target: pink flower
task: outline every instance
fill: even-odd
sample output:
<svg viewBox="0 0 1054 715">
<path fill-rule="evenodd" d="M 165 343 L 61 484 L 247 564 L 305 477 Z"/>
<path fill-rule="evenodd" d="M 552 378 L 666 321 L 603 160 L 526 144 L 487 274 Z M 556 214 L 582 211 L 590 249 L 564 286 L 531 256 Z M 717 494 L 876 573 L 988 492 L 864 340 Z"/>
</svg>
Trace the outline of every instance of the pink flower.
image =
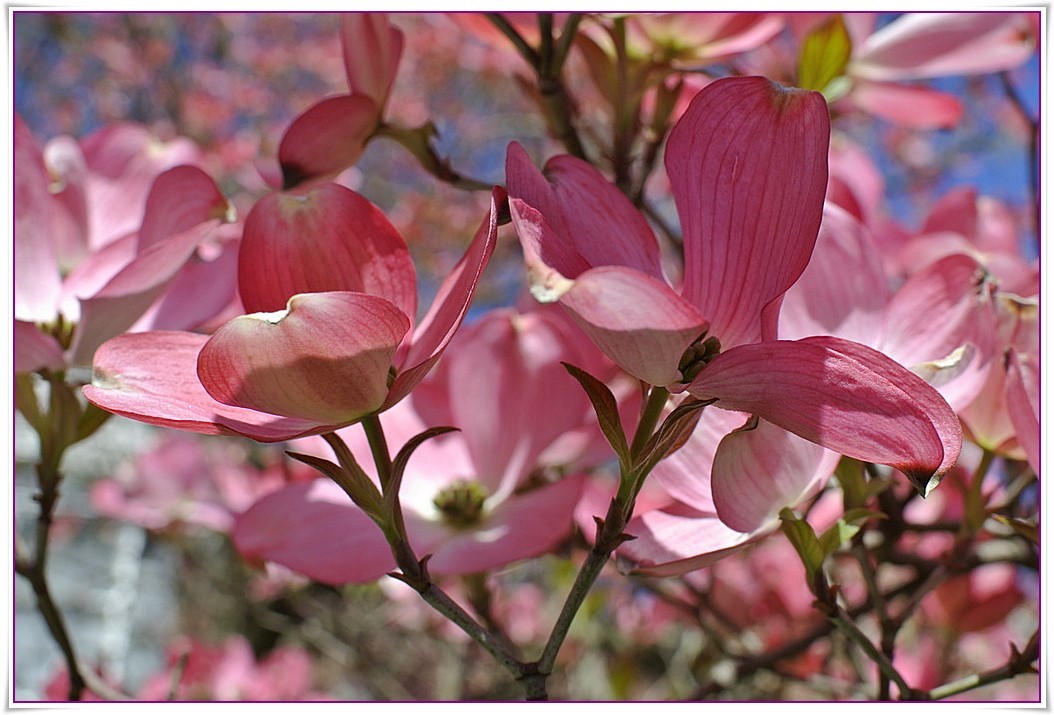
<svg viewBox="0 0 1054 715">
<path fill-rule="evenodd" d="M 429 570 L 436 575 L 480 572 L 549 551 L 569 536 L 583 480 L 575 461 L 550 462 L 551 448 L 566 432 L 582 427 L 593 416 L 586 396 L 559 362 L 582 362 L 583 350 L 562 322 L 543 312 L 520 314 L 502 310 L 490 313 L 458 335 L 445 355 L 441 369 L 408 400 L 380 417 L 393 448 L 433 425 L 460 425 L 460 431 L 422 443 L 406 466 L 399 493 L 408 536 L 417 555 L 430 555 Z M 252 560 L 274 561 L 317 580 L 333 583 L 373 581 L 396 567 L 382 532 L 334 483 L 322 479 L 310 484 L 293 485 L 262 499 L 238 519 L 233 536 L 241 554 Z M 368 446 L 358 431 L 345 433 L 350 447 L 368 472 Z M 556 467 L 570 476 L 553 477 Z"/>
<path fill-rule="evenodd" d="M 149 423 L 208 434 L 239 434 L 265 443 L 333 431 L 371 413 L 386 410 L 406 396 L 436 363 L 467 311 L 481 273 L 492 252 L 496 235 L 496 212 L 505 195 L 495 188 L 488 217 L 484 219 L 464 257 L 441 285 L 431 309 L 411 333 L 417 298 L 415 272 L 406 243 L 377 208 L 359 195 L 334 183 L 302 193 L 275 193 L 259 201 L 247 218 L 239 259 L 239 290 L 248 315 L 232 319 L 209 336 L 180 332 L 158 332 L 123 335 L 105 344 L 96 355 L 93 384 L 84 388 L 85 396 L 99 407 Z"/>
<path fill-rule="evenodd" d="M 829 125 L 826 103 L 819 94 L 784 88 L 760 77 L 718 80 L 701 91 L 671 133 L 665 160 L 681 220 L 685 249 L 684 285 L 678 293 L 662 276 L 657 244 L 646 222 L 622 194 L 585 163 L 566 156 L 550 160 L 543 177 L 515 143 L 508 151 L 507 175 L 513 221 L 523 246 L 533 295 L 543 302 L 559 301 L 590 338 L 621 367 L 647 383 L 687 392 L 720 408 L 752 414 L 812 442 L 859 459 L 891 465 L 905 472 L 919 489 L 928 492 L 955 461 L 962 440 L 958 420 L 940 396 L 922 380 L 882 354 L 863 345 L 824 335 L 793 341 L 775 341 L 782 297 L 807 266 L 820 224 L 827 181 L 826 165 Z M 725 437 L 729 463 L 755 459 L 737 452 L 762 439 L 739 430 Z"/>
<path fill-rule="evenodd" d="M 16 115 L 15 260 L 16 373 L 89 364 L 98 345 L 125 330 L 157 328 L 190 329 L 201 324 L 226 307 L 233 297 L 233 240 L 221 230 L 220 222 L 232 220 L 230 206 L 213 181 L 197 167 L 172 163 L 197 156 L 187 139 L 161 145 L 142 127 L 123 123 L 100 131 L 79 145 L 67 138 L 56 139 L 42 152 L 26 125 Z M 167 300 L 169 291 L 197 284 L 194 299 Z"/>
<path fill-rule="evenodd" d="M 404 42 L 403 32 L 390 24 L 385 13 L 347 13 L 342 16 L 341 36 L 349 93 L 326 98 L 313 105 L 295 118 L 282 137 L 278 152 L 283 189 L 306 188 L 330 181 L 359 159 L 368 140 L 380 123 L 395 76 Z"/>
</svg>

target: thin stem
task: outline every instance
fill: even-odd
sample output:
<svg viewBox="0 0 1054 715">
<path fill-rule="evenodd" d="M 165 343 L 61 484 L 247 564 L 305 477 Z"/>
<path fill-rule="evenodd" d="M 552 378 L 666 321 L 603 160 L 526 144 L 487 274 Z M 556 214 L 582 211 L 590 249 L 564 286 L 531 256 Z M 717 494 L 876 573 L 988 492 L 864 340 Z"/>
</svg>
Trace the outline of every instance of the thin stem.
<svg viewBox="0 0 1054 715">
<path fill-rule="evenodd" d="M 896 669 L 886 655 L 879 651 L 867 636 L 856 625 L 847 615 L 841 607 L 835 606 L 834 612 L 828 615 L 828 619 L 845 635 L 852 641 L 857 644 L 876 665 L 884 676 L 888 678 L 897 685 L 900 691 L 900 699 L 910 698 L 914 696 L 915 692 L 906 682 Z"/>
<path fill-rule="evenodd" d="M 361 423 L 367 438 L 377 470 L 378 478 L 381 484 L 382 492 L 387 493 L 391 479 L 392 469 L 392 462 L 380 419 L 375 413 L 364 418 Z"/>
<path fill-rule="evenodd" d="M 557 72 L 561 71 L 571 48 L 579 25 L 583 17 L 583 13 L 571 13 L 564 25 L 561 31 L 560 39 L 555 51 L 552 62 L 553 67 Z"/>
<path fill-rule="evenodd" d="M 892 662 L 894 654 L 896 636 L 899 629 L 897 623 L 890 618 L 886 603 L 877 584 L 877 575 L 870 558 L 870 553 L 861 541 L 857 541 L 852 548 L 858 562 L 869 595 L 878 617 L 881 635 L 881 651 Z M 879 680 L 878 695 L 877 699 L 881 701 L 890 701 L 890 678 L 882 671 Z"/>
<path fill-rule="evenodd" d="M 653 386 L 648 397 L 643 406 L 640 419 L 631 444 L 631 457 L 635 460 L 639 455 L 654 432 L 669 397 L 669 392 L 665 387 Z"/>
<path fill-rule="evenodd" d="M 536 50 L 532 48 L 513 26 L 499 13 L 484 13 L 488 20 L 511 41 L 523 58 L 533 67 L 537 68 L 539 64 L 539 56 Z"/>
<path fill-rule="evenodd" d="M 1018 675 L 1036 672 L 1032 664 L 1039 659 L 1039 639 L 1035 635 L 1020 653 L 1014 651 L 1006 664 L 1000 667 L 978 674 L 974 674 L 953 682 L 937 687 L 923 694 L 926 699 L 933 700 L 941 700 L 974 689 L 1012 678 Z"/>
</svg>

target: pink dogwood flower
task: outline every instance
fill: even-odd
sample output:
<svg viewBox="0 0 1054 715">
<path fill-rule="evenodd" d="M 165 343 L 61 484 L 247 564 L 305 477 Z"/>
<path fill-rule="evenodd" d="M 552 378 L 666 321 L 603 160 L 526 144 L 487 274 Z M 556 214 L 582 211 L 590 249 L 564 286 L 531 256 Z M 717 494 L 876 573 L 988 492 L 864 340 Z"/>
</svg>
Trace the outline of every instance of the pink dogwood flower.
<svg viewBox="0 0 1054 715">
<path fill-rule="evenodd" d="M 232 209 L 211 178 L 195 166 L 172 164 L 197 155 L 189 140 L 177 140 L 166 146 L 156 141 L 144 128 L 129 124 L 116 125 L 93 135 L 79 145 L 70 138 L 55 139 L 42 151 L 23 120 L 15 116 L 15 366 L 18 373 L 90 364 L 95 349 L 104 341 L 126 330 L 157 328 L 191 329 L 223 310 L 233 297 L 233 238 L 224 234 L 220 223 L 233 220 Z M 181 295 L 178 305 L 166 299 L 169 291 L 195 283 L 199 288 L 192 300 Z"/>
<path fill-rule="evenodd" d="M 293 120 L 281 139 L 278 154 L 284 189 L 305 188 L 330 181 L 358 160 L 365 148 L 366 143 L 381 122 L 398 66 L 404 43 L 403 33 L 389 22 L 385 13 L 345 13 L 341 19 L 341 37 L 345 70 L 350 93 L 326 98 L 311 106 Z"/>
<path fill-rule="evenodd" d="M 662 275 L 657 244 L 645 220 L 618 190 L 587 164 L 568 156 L 549 160 L 543 177 L 518 145 L 510 146 L 506 165 L 511 213 L 523 248 L 533 295 L 543 302 L 559 301 L 594 343 L 625 370 L 645 382 L 690 394 L 724 409 L 747 413 L 839 453 L 900 468 L 922 492 L 931 489 L 957 458 L 962 433 L 954 413 L 934 389 L 888 357 L 864 345 L 825 335 L 790 341 L 775 339 L 782 297 L 808 265 L 820 224 L 827 177 L 829 121 L 826 103 L 820 94 L 785 88 L 760 77 L 720 79 L 702 90 L 670 134 L 665 160 L 685 239 L 684 285 L 677 292 Z M 739 430 L 725 439 L 743 446 L 760 439 Z"/>
<path fill-rule="evenodd" d="M 552 447 L 566 432 L 581 428 L 592 416 L 587 398 L 559 362 L 581 362 L 585 348 L 562 322 L 543 312 L 520 314 L 502 310 L 489 313 L 456 337 L 436 374 L 409 399 L 380 417 L 390 444 L 399 446 L 432 425 L 459 424 L 461 431 L 424 442 L 408 461 L 399 492 L 408 537 L 416 553 L 429 555 L 428 570 L 436 575 L 480 572 L 544 553 L 563 541 L 572 532 L 572 512 L 582 490 L 583 476 L 573 462 L 548 462 Z M 320 480 L 307 484 L 291 485 L 262 499 L 238 519 L 233 535 L 240 553 L 253 561 L 274 561 L 317 580 L 332 583 L 373 581 L 396 567 L 383 533 L 331 480 Z M 367 472 L 370 450 L 359 430 L 341 432 Z M 569 476 L 552 480 L 541 467 L 565 467 Z"/>
<path fill-rule="evenodd" d="M 210 336 L 176 331 L 127 334 L 108 342 L 96 354 L 93 383 L 84 389 L 85 396 L 100 408 L 149 423 L 207 434 L 239 434 L 265 443 L 329 432 L 391 407 L 407 395 L 434 365 L 465 316 L 482 271 L 494 249 L 498 205 L 505 199 L 502 190 L 494 189 L 490 210 L 462 259 L 443 282 L 427 315 L 410 331 L 418 307 L 415 272 L 406 243 L 381 212 L 366 199 L 340 185 L 329 184 L 303 193 L 274 193 L 257 202 L 247 219 L 239 257 L 239 290 L 245 308 L 251 312 L 227 322 Z"/>
</svg>

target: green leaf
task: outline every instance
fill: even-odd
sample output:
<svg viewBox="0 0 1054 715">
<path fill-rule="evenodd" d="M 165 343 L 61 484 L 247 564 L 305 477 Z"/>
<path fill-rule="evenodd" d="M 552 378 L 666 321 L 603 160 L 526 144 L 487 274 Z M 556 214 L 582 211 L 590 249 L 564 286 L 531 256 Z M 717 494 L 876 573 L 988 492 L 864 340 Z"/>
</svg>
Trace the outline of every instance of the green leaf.
<svg viewBox="0 0 1054 715">
<path fill-rule="evenodd" d="M 803 41 L 798 63 L 798 86 L 807 89 L 820 91 L 826 94 L 832 82 L 843 75 L 852 54 L 852 42 L 841 15 L 835 16 L 808 34 Z M 836 86 L 831 89 L 839 89 L 844 94 L 844 90 Z M 828 96 L 829 101 L 835 98 Z"/>
<path fill-rule="evenodd" d="M 601 430 L 617 456 L 623 473 L 628 471 L 631 463 L 629 447 L 619 413 L 616 399 L 606 384 L 578 367 L 566 362 L 563 365 L 570 375 L 576 379 L 585 391 L 596 413 Z"/>
<path fill-rule="evenodd" d="M 870 519 L 887 519 L 888 515 L 880 511 L 864 508 L 858 508 L 846 511 L 841 518 L 847 523 L 860 525 Z"/>
<path fill-rule="evenodd" d="M 33 382 L 33 376 L 29 374 L 15 374 L 15 404 L 16 408 L 39 435 L 45 428 L 46 423 L 41 412 L 39 402 L 37 398 Z"/>
<path fill-rule="evenodd" d="M 1020 518 L 1013 517 L 1009 517 L 999 514 L 993 514 L 992 516 L 996 521 L 1009 527 L 1016 533 L 1034 544 L 1039 545 L 1039 537 L 1038 526 Z"/>
<path fill-rule="evenodd" d="M 320 457 L 287 451 L 288 456 L 313 468 L 330 478 L 344 490 L 355 504 L 360 508 L 384 530 L 387 523 L 382 510 L 382 498 L 375 484 L 360 470 L 353 472 L 345 469 L 338 465 Z"/>
<path fill-rule="evenodd" d="M 441 426 L 428 429 L 411 438 L 399 451 L 392 463 L 392 477 L 383 496 L 384 502 L 388 513 L 394 513 L 397 504 L 398 494 L 405 469 L 410 458 L 415 450 L 422 444 L 428 440 L 443 434 L 458 431 L 458 428 L 449 426 Z"/>
<path fill-rule="evenodd" d="M 113 416 L 112 413 L 106 411 L 90 403 L 85 406 L 84 411 L 79 421 L 77 429 L 77 441 L 81 441 L 92 435 Z"/>
<path fill-rule="evenodd" d="M 714 400 L 702 401 L 690 396 L 669 414 L 656 432 L 648 441 L 634 468 L 641 476 L 646 476 L 660 460 L 674 453 L 687 442 L 701 417 L 702 409 L 716 401 Z"/>
<path fill-rule="evenodd" d="M 837 551 L 841 546 L 849 541 L 859 532 L 861 527 L 857 525 L 847 523 L 844 519 L 840 518 L 837 522 L 826 530 L 819 538 L 819 543 L 825 558 Z"/>
<path fill-rule="evenodd" d="M 780 510 L 781 529 L 790 541 L 799 555 L 806 570 L 809 584 L 815 583 L 821 570 L 825 555 L 823 548 L 811 525 L 788 508 Z"/>
</svg>

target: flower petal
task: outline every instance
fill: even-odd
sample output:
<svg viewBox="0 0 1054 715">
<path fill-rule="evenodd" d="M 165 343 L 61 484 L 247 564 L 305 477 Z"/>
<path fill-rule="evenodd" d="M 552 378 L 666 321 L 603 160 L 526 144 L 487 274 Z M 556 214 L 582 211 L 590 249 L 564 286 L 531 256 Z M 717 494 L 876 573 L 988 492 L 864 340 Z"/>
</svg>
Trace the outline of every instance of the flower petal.
<svg viewBox="0 0 1054 715">
<path fill-rule="evenodd" d="M 763 321 L 774 337 L 774 316 L 762 312 L 780 298 L 806 268 L 819 229 L 827 183 L 827 164 L 830 124 L 826 100 L 818 93 L 786 88 L 762 77 L 718 79 L 699 92 L 670 135 L 666 153 L 666 164 L 682 226 L 685 249 L 684 297 L 710 319 L 711 331 L 726 347 L 759 340 L 763 334 Z"/>
<path fill-rule="evenodd" d="M 833 472 L 841 456 L 761 419 L 760 421 L 724 436 L 716 450 L 711 479 L 715 509 L 722 522 L 739 532 L 752 532 L 776 523 L 781 508 L 796 506 L 819 491 Z"/>
<path fill-rule="evenodd" d="M 589 270 L 577 278 L 559 301 L 599 349 L 630 374 L 652 385 L 670 385 L 683 379 L 677 365 L 684 352 L 707 328 L 708 322 L 696 309 L 673 291 L 666 283 L 629 268 L 609 266 Z"/>
<path fill-rule="evenodd" d="M 956 409 L 964 407 L 974 400 L 986 381 L 990 361 L 995 351 L 996 315 L 989 284 L 984 271 L 974 259 L 964 254 L 954 254 L 946 257 L 911 276 L 897 292 L 887 308 L 883 352 L 904 365 L 923 375 Z M 948 359 L 962 346 L 968 346 L 969 355 L 964 354 L 961 360 Z M 918 330 L 919 315 L 926 315 L 929 323 L 927 330 Z"/>
<path fill-rule="evenodd" d="M 632 563 L 632 573 L 661 577 L 677 576 L 711 565 L 767 534 L 746 534 L 732 530 L 714 514 L 698 512 L 689 509 L 671 510 L 665 511 L 650 511 L 632 521 L 625 530 L 636 538 L 619 547 L 618 556 Z"/>
<path fill-rule="evenodd" d="M 341 20 L 341 36 L 345 69 L 349 87 L 352 93 L 364 95 L 373 100 L 378 114 L 382 113 L 395 77 L 404 44 L 403 32 L 391 24 L 386 13 L 354 12 L 343 14 Z"/>
<path fill-rule="evenodd" d="M 584 475 L 564 478 L 553 484 L 510 497 L 496 508 L 478 528 L 451 535 L 435 546 L 428 564 L 432 573 L 453 575 L 481 572 L 545 553 L 555 548 L 571 534 L 573 523 L 572 514 L 580 496 L 584 483 Z"/>
<path fill-rule="evenodd" d="M 497 238 L 497 220 L 499 208 L 506 200 L 506 195 L 499 186 L 492 190 L 490 210 L 480 225 L 471 243 L 462 258 L 441 284 L 428 312 L 415 329 L 408 350 L 399 358 L 399 370 L 383 409 L 386 409 L 408 395 L 437 362 L 467 313 L 483 271 L 493 253 Z"/>
<path fill-rule="evenodd" d="M 379 108 L 372 99 L 359 93 L 326 98 L 311 106 L 295 118 L 282 136 L 278 152 L 284 190 L 313 188 L 333 179 L 359 159 L 371 134 L 376 130 Z"/>
<path fill-rule="evenodd" d="M 218 226 L 216 221 L 208 221 L 178 235 L 170 237 L 149 247 L 116 273 L 99 291 L 80 299 L 80 315 L 71 350 L 70 360 L 73 365 L 89 364 L 96 349 L 104 342 L 131 327 L 169 285 L 200 244 L 211 236 Z M 123 242 L 117 241 L 110 245 L 114 248 L 121 246 Z"/>
<path fill-rule="evenodd" d="M 319 479 L 314 481 L 289 485 L 260 499 L 236 519 L 232 535 L 235 546 L 243 557 L 252 561 L 271 561 L 287 567 L 314 580 L 329 584 L 368 583 L 395 569 L 395 562 L 384 536 L 375 523 L 334 483 L 327 479 Z"/>
<path fill-rule="evenodd" d="M 877 80 L 909 80 L 962 74 L 985 74 L 1012 68 L 1026 61 L 1036 50 L 1036 16 L 1031 13 L 907 13 L 867 38 L 859 48 L 851 68 L 852 75 Z"/>
<path fill-rule="evenodd" d="M 416 314 L 417 291 L 415 270 L 405 241 L 378 208 L 357 193 L 336 184 L 327 184 L 306 193 L 277 193 L 266 196 L 254 206 L 246 220 L 239 257 L 239 290 L 247 312 L 281 311 L 294 294 L 338 291 L 366 293 L 387 299 L 412 319 Z"/>
<path fill-rule="evenodd" d="M 13 329 L 14 355 L 14 369 L 16 374 L 31 373 L 42 369 L 61 370 L 65 367 L 65 360 L 62 348 L 54 337 L 41 331 L 35 324 L 15 319 Z"/>
<path fill-rule="evenodd" d="M 847 212 L 829 202 L 824 208 L 824 216 L 813 257 L 800 279 L 786 292 L 780 314 L 780 338 L 789 339 L 828 334 L 874 346 L 881 344 L 883 318 L 889 294 L 881 260 L 867 228 Z"/>
<path fill-rule="evenodd" d="M 290 299 L 287 310 L 270 313 L 255 313 L 233 319 L 218 329 L 201 350 L 198 360 L 198 374 L 206 391 L 216 400 L 225 404 L 322 423 L 348 424 L 380 407 L 387 394 L 387 379 L 396 349 L 410 326 L 409 319 L 394 305 L 380 297 L 358 293 L 333 292 L 297 295 Z"/>
<path fill-rule="evenodd" d="M 196 374 L 197 356 L 209 336 L 180 332 L 125 333 L 105 343 L 96 351 L 93 369 L 93 383 L 83 388 L 84 395 L 91 402 L 102 409 L 146 423 L 192 432 L 214 435 L 241 435 L 262 442 L 275 442 L 334 430 L 334 426 L 287 417 L 279 417 L 216 402 L 203 388 Z"/>
<path fill-rule="evenodd" d="M 509 145 L 506 162 L 507 183 L 510 196 L 537 210 L 553 230 L 549 240 L 559 242 L 559 246 L 541 248 L 544 255 L 558 249 L 579 257 L 580 262 L 574 267 L 566 261 L 560 260 L 550 265 L 566 277 L 573 278 L 585 268 L 612 265 L 626 266 L 661 280 L 662 274 L 659 246 L 651 229 L 645 219 L 620 190 L 588 163 L 571 156 L 559 156 L 548 160 L 543 173 L 539 171 L 519 144 L 514 142 Z"/>
<path fill-rule="evenodd" d="M 1039 422 L 1040 414 L 1039 363 L 1033 354 L 1019 352 L 1012 347 L 1007 352 L 1006 398 L 1007 410 L 1014 426 L 1017 439 L 1035 473 L 1040 475 L 1041 438 Z"/>
<path fill-rule="evenodd" d="M 185 232 L 204 222 L 214 219 L 230 223 L 235 219 L 234 210 L 212 178 L 197 166 L 182 165 L 161 173 L 152 184 L 138 236 L 137 253 L 142 252 L 171 236 Z"/>
<path fill-rule="evenodd" d="M 826 336 L 794 341 L 777 341 L 739 346 L 717 356 L 687 389 L 701 399 L 717 399 L 716 407 L 752 413 L 806 439 L 856 459 L 890 465 L 904 472 L 922 494 L 928 493 L 955 462 L 961 447 L 961 429 L 958 419 L 938 393 L 923 380 L 884 355 L 863 345 Z"/>
<path fill-rule="evenodd" d="M 14 120 L 14 240 L 15 278 L 14 293 L 15 317 L 32 322 L 53 320 L 56 316 L 62 287 L 52 223 L 58 206 L 48 190 L 49 179 L 41 150 L 27 126 L 16 113 Z"/>
<path fill-rule="evenodd" d="M 926 87 L 871 81 L 857 81 L 847 99 L 860 110 L 897 124 L 918 129 L 950 128 L 958 125 L 964 111 L 962 103 L 953 95 Z"/>
</svg>

